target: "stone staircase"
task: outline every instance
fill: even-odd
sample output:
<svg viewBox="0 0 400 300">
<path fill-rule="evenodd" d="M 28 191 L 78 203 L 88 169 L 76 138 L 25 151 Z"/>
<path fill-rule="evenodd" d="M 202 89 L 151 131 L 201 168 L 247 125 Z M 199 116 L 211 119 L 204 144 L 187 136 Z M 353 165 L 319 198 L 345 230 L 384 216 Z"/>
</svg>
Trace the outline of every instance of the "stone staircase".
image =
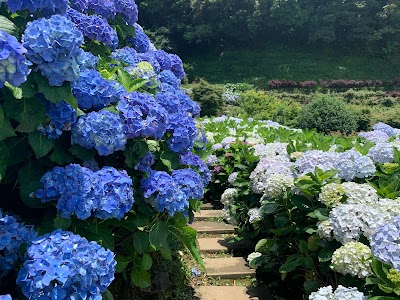
<svg viewBox="0 0 400 300">
<path fill-rule="evenodd" d="M 244 240 L 238 241 L 234 240 L 235 227 L 222 221 L 222 210 L 214 210 L 210 204 L 203 204 L 201 213 L 195 213 L 195 221 L 192 226 L 197 232 L 206 237 L 199 237 L 197 241 L 202 256 L 218 256 L 210 258 L 203 258 L 208 278 L 213 278 L 217 280 L 224 279 L 230 279 L 232 280 L 253 277 L 256 275 L 255 270 L 249 268 L 246 261 L 242 256 L 234 257 L 235 253 L 243 253 L 247 248 L 247 252 L 251 252 L 254 246 Z M 207 285 L 195 287 L 197 299 L 206 300 L 221 300 L 225 299 L 234 300 L 268 300 L 273 299 L 269 296 L 266 288 L 235 286 L 228 286 Z M 228 239 L 222 235 L 229 235 Z M 223 257 L 217 257 L 223 253 Z"/>
</svg>

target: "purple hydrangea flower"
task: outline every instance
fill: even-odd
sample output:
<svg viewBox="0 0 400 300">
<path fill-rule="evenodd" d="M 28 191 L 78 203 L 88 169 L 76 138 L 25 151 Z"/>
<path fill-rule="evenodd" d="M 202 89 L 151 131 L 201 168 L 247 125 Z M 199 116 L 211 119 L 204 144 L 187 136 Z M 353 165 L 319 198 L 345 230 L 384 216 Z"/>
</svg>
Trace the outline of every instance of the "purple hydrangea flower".
<svg viewBox="0 0 400 300">
<path fill-rule="evenodd" d="M 73 9 L 69 9 L 67 14 L 68 18 L 72 21 L 83 35 L 88 38 L 92 40 L 96 40 L 114 49 L 118 47 L 118 38 L 117 34 L 113 28 L 108 24 L 107 20 L 100 17 L 96 15 L 86 15 L 79 12 Z"/>
<path fill-rule="evenodd" d="M 64 81 L 73 81 L 79 77 L 79 59 L 81 51 L 80 47 L 83 43 L 83 37 L 80 31 L 76 28 L 74 24 L 65 17 L 59 15 L 55 15 L 48 19 L 42 18 L 28 23 L 22 38 L 23 46 L 28 50 L 26 54 L 29 60 L 38 65 L 38 68 L 45 77 L 49 79 L 49 84 L 53 86 L 61 86 Z"/>
<path fill-rule="evenodd" d="M 107 80 L 101 77 L 100 73 L 95 70 L 86 69 L 81 72 L 81 75 L 79 79 L 73 83 L 72 88 L 72 92 L 78 101 L 79 108 L 84 109 L 88 109 L 93 108 L 97 110 L 101 109 L 110 105 L 110 104 L 118 102 L 122 93 L 126 92 L 122 85 L 117 82 Z"/>
<path fill-rule="evenodd" d="M 19 252 L 20 248 L 23 244 L 28 244 L 37 237 L 37 233 L 34 231 L 33 226 L 28 226 L 18 222 L 14 216 L 3 214 L 0 208 L 0 279 L 7 275 L 9 271 L 14 269 L 17 262 L 22 259 L 22 258 Z"/>
<path fill-rule="evenodd" d="M 26 59 L 24 54 L 28 51 L 18 41 L 15 37 L 5 32 L 0 30 L 0 87 L 1 89 L 6 81 L 14 86 L 18 86 L 27 80 L 27 77 L 31 71 L 28 67 L 33 64 Z"/>
<path fill-rule="evenodd" d="M 394 149 L 392 144 L 388 143 L 377 143 L 375 146 L 370 149 L 367 155 L 369 157 L 374 161 L 377 163 L 381 163 L 382 164 L 386 163 L 390 163 L 394 161 Z"/>
<path fill-rule="evenodd" d="M 67 231 L 56 230 L 35 240 L 27 250 L 28 257 L 18 275 L 17 283 L 22 289 L 23 294 L 30 299 L 101 299 L 101 293 L 104 292 L 114 279 L 116 263 L 113 252 L 102 247 L 95 242 L 89 242 L 84 238 Z"/>
<path fill-rule="evenodd" d="M 136 92 L 125 93 L 121 96 L 121 100 L 118 104 L 117 108 L 123 117 L 125 122 L 124 127 L 124 131 L 128 138 L 149 137 L 154 137 L 159 140 L 165 133 L 167 125 L 167 117 L 168 115 L 164 108 L 157 103 L 153 97 L 149 94 Z"/>
<path fill-rule="evenodd" d="M 119 150 L 124 150 L 126 142 L 126 137 L 124 133 L 124 128 L 123 121 L 119 115 L 109 111 L 101 111 L 97 112 L 92 112 L 79 118 L 72 128 L 71 133 L 71 138 L 72 144 L 78 144 L 83 147 L 89 149 L 95 148 L 101 156 L 107 156 Z"/>
<path fill-rule="evenodd" d="M 361 137 L 365 138 L 365 139 L 375 143 L 384 143 L 388 141 L 389 137 L 389 136 L 386 132 L 378 130 L 373 130 L 375 131 L 363 132 L 359 133 L 359 135 L 357 136 Z"/>
<path fill-rule="evenodd" d="M 385 132 L 389 137 L 393 135 L 394 133 L 394 129 L 393 127 L 382 122 L 376 123 L 373 127 L 374 130 Z"/>
<path fill-rule="evenodd" d="M 14 13 L 21 10 L 27 10 L 31 13 L 34 13 L 38 11 L 44 16 L 47 16 L 55 14 L 60 14 L 62 15 L 66 13 L 68 6 L 68 0 L 5 0 L 7 6 L 10 11 Z"/>
</svg>

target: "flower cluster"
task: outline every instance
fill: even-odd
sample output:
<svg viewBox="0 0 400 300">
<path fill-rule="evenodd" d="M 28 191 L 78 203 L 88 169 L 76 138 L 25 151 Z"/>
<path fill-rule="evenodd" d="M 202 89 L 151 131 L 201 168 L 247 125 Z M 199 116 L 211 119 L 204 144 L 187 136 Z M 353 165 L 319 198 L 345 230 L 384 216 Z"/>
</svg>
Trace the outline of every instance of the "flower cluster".
<svg viewBox="0 0 400 300">
<path fill-rule="evenodd" d="M 142 61 L 141 57 L 139 55 L 136 50 L 130 47 L 123 47 L 125 48 L 118 49 L 114 51 L 111 55 L 111 59 L 112 58 L 116 60 L 121 61 L 128 65 L 132 67 L 136 67 L 138 63 Z"/>
<path fill-rule="evenodd" d="M 261 144 L 257 144 L 253 146 L 254 150 L 254 155 L 259 157 L 260 158 L 272 158 L 277 160 L 288 161 L 289 157 L 286 149 L 288 144 L 289 143 L 282 143 L 274 142 L 276 143 Z"/>
<path fill-rule="evenodd" d="M 72 144 L 78 144 L 83 147 L 89 149 L 95 148 L 101 156 L 109 155 L 119 150 L 123 150 L 127 141 L 124 132 L 123 120 L 120 116 L 112 112 L 106 111 L 99 111 L 97 112 L 92 112 L 79 118 L 77 122 L 72 126 L 71 137 Z"/>
<path fill-rule="evenodd" d="M 97 66 L 99 59 L 96 55 L 95 57 L 91 52 L 86 52 L 82 50 L 80 54 L 79 61 L 81 70 L 88 69 L 95 69 Z M 82 76 L 82 73 L 81 74 Z"/>
<path fill-rule="evenodd" d="M 373 176 L 376 170 L 374 163 L 369 157 L 361 155 L 360 153 L 352 149 L 339 154 L 336 159 L 334 163 L 334 168 L 339 171 L 338 175 L 342 180 L 348 181 L 352 180 L 356 178 L 364 178 Z"/>
<path fill-rule="evenodd" d="M 231 184 L 236 181 L 237 178 L 239 174 L 239 172 L 234 172 L 230 174 L 227 180 L 229 184 L 230 183 Z"/>
<path fill-rule="evenodd" d="M 101 299 L 101 293 L 104 292 L 114 279 L 116 263 L 113 252 L 105 249 L 95 242 L 88 242 L 86 239 L 67 231 L 57 230 L 36 239 L 27 250 L 28 257 L 18 275 L 17 283 L 22 289 L 23 294 L 30 299 L 65 299 L 69 298 L 80 299 Z"/>
<path fill-rule="evenodd" d="M 247 258 L 247 261 L 250 263 L 255 259 L 262 256 L 262 254 L 258 252 L 252 252 L 254 253 L 250 253 Z"/>
<path fill-rule="evenodd" d="M 139 163 L 135 166 L 135 170 L 141 171 L 142 172 L 149 173 L 152 171 L 151 167 L 154 163 L 155 159 L 155 157 L 153 153 L 149 151 L 147 154 L 140 159 Z"/>
<path fill-rule="evenodd" d="M 118 82 L 112 81 L 107 80 L 102 78 L 99 72 L 95 70 L 86 69 L 81 72 L 80 78 L 73 83 L 72 88 L 72 93 L 77 99 L 79 108 L 84 109 L 89 109 L 93 108 L 97 110 L 101 109 L 119 101 L 120 95 L 126 90 Z"/>
<path fill-rule="evenodd" d="M 64 81 L 73 81 L 79 77 L 79 59 L 81 51 L 80 47 L 83 43 L 83 37 L 80 31 L 76 28 L 74 24 L 65 17 L 59 15 L 55 15 L 48 19 L 42 18 L 28 23 L 24 33 L 22 37 L 23 45 L 27 50 L 26 56 L 29 60 L 38 65 L 38 69 L 41 71 L 42 75 L 48 78 L 50 85 L 55 86 L 61 86 Z"/>
<path fill-rule="evenodd" d="M 248 214 L 249 218 L 249 222 L 252 224 L 262 220 L 263 217 L 262 216 L 259 208 L 251 208 L 250 210 L 249 208 Z"/>
<path fill-rule="evenodd" d="M 22 223 L 19 223 L 15 217 L 10 215 L 3 214 L 3 213 L 0 209 L 0 275 L 0 279 L 7 275 L 9 271 L 14 269 L 15 265 L 21 257 L 19 252 L 20 248 L 23 244 L 28 244 L 37 237 L 37 233 L 34 231 L 33 226 L 27 226 Z"/>
<path fill-rule="evenodd" d="M 370 266 L 372 259 L 371 249 L 367 246 L 359 242 L 348 242 L 339 248 L 333 253 L 332 258 L 332 268 L 336 271 L 344 275 L 349 274 L 352 276 L 355 276 L 359 278 L 364 278 L 372 275 L 372 271 Z"/>
<path fill-rule="evenodd" d="M 56 167 L 51 171 L 44 174 L 41 180 L 41 188 L 36 193 L 36 197 L 41 198 L 41 202 L 48 202 L 58 199 L 57 208 L 60 212 L 62 217 L 69 218 L 74 215 L 83 220 L 88 218 L 92 215 L 101 219 L 115 218 L 120 219 L 131 209 L 134 202 L 132 186 L 132 181 L 125 171 L 119 171 L 110 167 L 106 167 L 96 172 L 76 164 L 72 164 L 65 167 Z"/>
<path fill-rule="evenodd" d="M 141 26 L 137 24 L 134 24 L 136 34 L 134 38 L 128 38 L 127 41 L 137 52 L 141 53 L 145 53 L 149 51 L 150 49 L 150 41 L 146 34 L 144 32 Z"/>
<path fill-rule="evenodd" d="M 134 0 L 115 0 L 115 4 L 116 12 L 121 14 L 122 17 L 126 23 L 130 25 L 134 25 L 138 20 L 138 8 Z"/>
<path fill-rule="evenodd" d="M 296 160 L 295 164 L 300 174 L 305 174 L 310 172 L 314 173 L 316 167 L 325 171 L 335 169 L 334 161 L 339 157 L 339 153 L 333 152 L 324 152 L 320 150 L 311 150 L 304 152 L 300 158 Z"/>
<path fill-rule="evenodd" d="M 12 300 L 12 299 L 11 295 L 7 294 L 8 295 L 0 295 L 0 300 Z"/>
<path fill-rule="evenodd" d="M 167 128 L 167 132 L 172 135 L 167 142 L 170 150 L 179 153 L 183 153 L 191 150 L 197 137 L 197 129 L 194 121 L 192 117 L 185 113 L 173 113 L 175 114 L 170 114 Z"/>
<path fill-rule="evenodd" d="M 7 6 L 10 11 L 14 13 L 21 10 L 27 10 L 31 13 L 35 13 L 39 11 L 43 16 L 47 16 L 55 14 L 60 14 L 62 15 L 66 13 L 68 6 L 68 0 L 5 0 Z"/>
<path fill-rule="evenodd" d="M 221 202 L 224 206 L 223 210 L 222 211 L 223 218 L 229 223 L 235 225 L 237 224 L 236 213 L 236 208 L 235 201 L 238 196 L 239 196 L 239 192 L 237 189 L 233 188 L 229 188 L 225 190 L 221 196 Z"/>
<path fill-rule="evenodd" d="M 117 34 L 114 29 L 110 26 L 106 20 L 96 15 L 86 15 L 79 12 L 75 10 L 70 8 L 68 11 L 67 15 L 70 21 L 72 21 L 83 35 L 84 36 L 92 40 L 96 40 L 114 49 L 118 47 L 118 38 Z"/>
<path fill-rule="evenodd" d="M 394 129 L 393 127 L 382 122 L 379 122 L 373 126 L 374 131 L 380 131 L 385 132 L 388 136 L 392 136 L 394 133 Z"/>
<path fill-rule="evenodd" d="M 192 169 L 188 168 L 186 169 L 172 170 L 172 179 L 189 198 L 198 199 L 203 199 L 204 187 L 202 181 L 202 179 L 198 173 Z"/>
<path fill-rule="evenodd" d="M 388 141 L 389 137 L 389 136 L 386 132 L 378 130 L 373 130 L 375 131 L 363 132 L 359 133 L 359 135 L 357 136 L 361 137 L 365 138 L 365 139 L 375 143 L 384 143 Z"/>
<path fill-rule="evenodd" d="M 378 228 L 371 238 L 371 247 L 372 253 L 375 257 L 381 261 L 390 265 L 399 272 L 400 270 L 400 246 L 399 242 L 400 238 L 400 216 L 388 223 L 384 224 Z"/>
<path fill-rule="evenodd" d="M 29 75 L 30 71 L 29 67 L 32 63 L 26 59 L 25 54 L 28 51 L 18 41 L 15 37 L 1 30 L 0 31 L 0 88 L 3 88 L 5 81 L 9 82 L 12 86 L 18 86 L 27 80 L 27 76 Z"/>
<path fill-rule="evenodd" d="M 394 152 L 393 145 L 389 143 L 377 143 L 375 146 L 370 149 L 367 155 L 374 161 L 377 163 L 383 164 L 386 163 L 390 163 L 394 161 Z"/>
<path fill-rule="evenodd" d="M 76 123 L 77 118 L 75 109 L 65 101 L 62 101 L 57 104 L 47 101 L 46 104 L 46 113 L 51 119 L 49 124 L 45 127 L 41 126 L 38 127 L 38 131 L 47 136 L 51 139 L 55 139 L 62 135 L 62 131 L 69 131 L 72 125 Z"/>
<path fill-rule="evenodd" d="M 142 179 L 141 183 L 145 198 L 149 198 L 150 203 L 154 206 L 156 210 L 162 212 L 166 210 L 171 217 L 176 213 L 181 212 L 186 212 L 189 206 L 189 198 L 200 194 L 199 189 L 204 187 L 200 184 L 200 187 L 196 187 L 195 185 L 200 183 L 194 174 L 196 172 L 190 173 L 191 178 L 188 178 L 188 182 L 185 182 L 184 174 L 189 174 L 189 172 L 187 171 L 175 170 L 172 176 L 163 171 L 154 171 L 150 173 L 148 178 Z"/>
<path fill-rule="evenodd" d="M 199 156 L 191 152 L 187 152 L 180 155 L 180 164 L 191 167 L 195 167 L 199 173 L 202 179 L 203 185 L 206 186 L 210 180 L 211 176 L 210 172 L 207 166 L 202 160 Z"/>
<path fill-rule="evenodd" d="M 131 93 L 125 93 L 121 95 L 121 101 L 117 104 L 117 109 L 120 113 L 124 122 L 123 129 L 124 132 L 128 138 L 153 137 L 159 140 L 162 138 L 167 128 L 168 115 L 164 108 L 159 105 L 151 95 L 146 93 L 133 92 Z"/>
<path fill-rule="evenodd" d="M 356 287 L 350 288 L 344 287 L 340 285 L 339 285 L 335 291 L 333 292 L 332 286 L 323 287 L 321 288 L 316 292 L 312 292 L 310 296 L 309 295 L 309 300 L 367 300 L 367 298 L 363 293 L 358 291 Z"/>
<path fill-rule="evenodd" d="M 324 204 L 329 207 L 333 207 L 338 205 L 344 201 L 346 192 L 344 188 L 340 184 L 336 183 L 332 183 L 326 185 L 321 188 L 321 192 L 319 195 L 319 201 L 320 201 Z"/>
</svg>

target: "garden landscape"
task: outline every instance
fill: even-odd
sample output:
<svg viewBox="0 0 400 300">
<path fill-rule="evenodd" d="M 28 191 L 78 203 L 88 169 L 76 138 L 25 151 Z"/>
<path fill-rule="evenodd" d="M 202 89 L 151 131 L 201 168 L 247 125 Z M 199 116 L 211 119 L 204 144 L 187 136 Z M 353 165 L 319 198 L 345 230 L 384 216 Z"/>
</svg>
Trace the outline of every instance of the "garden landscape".
<svg viewBox="0 0 400 300">
<path fill-rule="evenodd" d="M 400 297 L 400 2 L 377 0 L 356 1 L 276 0 L 178 0 L 3 0 L 0 7 L 0 300 L 24 299 L 55 300 L 173 300 L 251 299 L 304 300 L 395 300 Z"/>
</svg>

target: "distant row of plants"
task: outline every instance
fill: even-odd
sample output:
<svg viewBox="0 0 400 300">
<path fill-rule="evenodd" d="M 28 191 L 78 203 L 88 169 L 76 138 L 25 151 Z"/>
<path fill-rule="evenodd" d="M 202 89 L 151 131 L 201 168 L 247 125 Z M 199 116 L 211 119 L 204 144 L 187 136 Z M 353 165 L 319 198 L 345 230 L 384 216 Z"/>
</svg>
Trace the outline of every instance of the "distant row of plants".
<svg viewBox="0 0 400 300">
<path fill-rule="evenodd" d="M 334 80 L 322 80 L 318 82 L 313 80 L 305 81 L 281 80 L 268 80 L 268 87 L 272 89 L 293 89 L 297 88 L 302 89 L 314 89 L 318 87 L 324 88 L 335 89 L 365 88 L 370 87 L 374 88 L 377 87 L 389 87 L 393 86 L 397 87 L 400 86 L 400 78 L 392 81 L 372 80 L 351 80 L 338 79 Z"/>
</svg>

